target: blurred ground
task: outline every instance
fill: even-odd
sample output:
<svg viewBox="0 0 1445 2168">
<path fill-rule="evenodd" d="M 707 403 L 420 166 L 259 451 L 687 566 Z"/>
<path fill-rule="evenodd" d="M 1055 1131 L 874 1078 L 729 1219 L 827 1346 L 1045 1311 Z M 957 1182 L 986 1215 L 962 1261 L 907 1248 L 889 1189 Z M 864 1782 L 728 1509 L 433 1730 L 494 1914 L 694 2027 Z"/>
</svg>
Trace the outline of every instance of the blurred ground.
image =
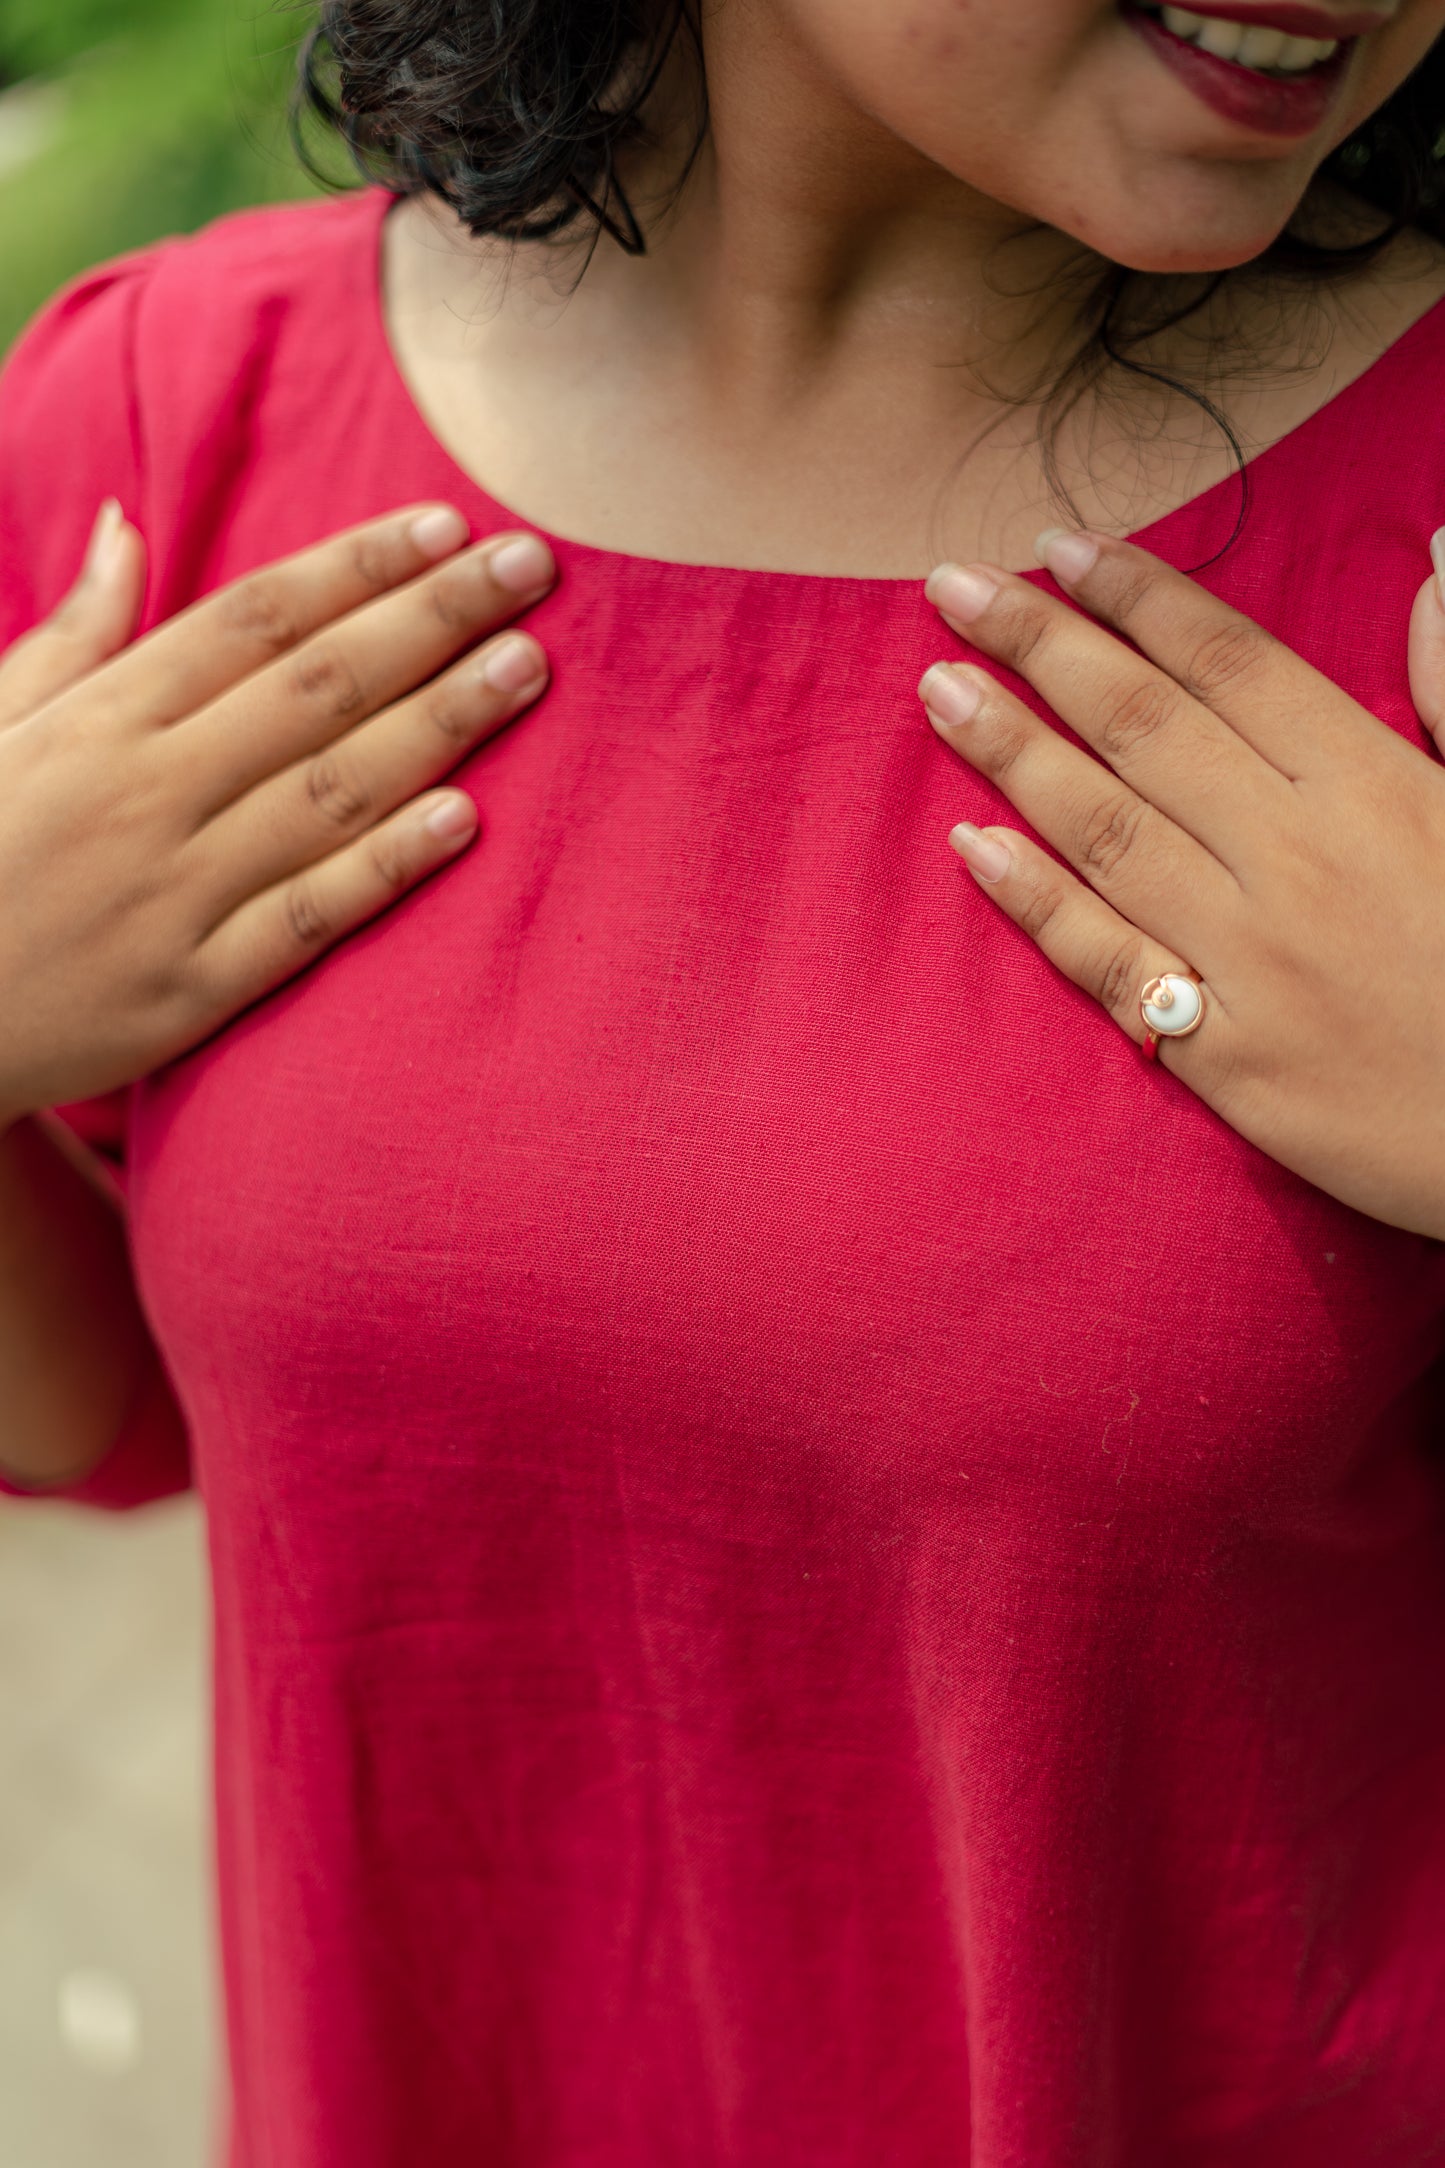
<svg viewBox="0 0 1445 2168">
<path fill-rule="evenodd" d="M 0 1499 L 0 2168 L 205 2168 L 214 2155 L 214 2009 L 211 1959 L 201 1523 L 192 1499 L 122 1516 Z"/>
</svg>

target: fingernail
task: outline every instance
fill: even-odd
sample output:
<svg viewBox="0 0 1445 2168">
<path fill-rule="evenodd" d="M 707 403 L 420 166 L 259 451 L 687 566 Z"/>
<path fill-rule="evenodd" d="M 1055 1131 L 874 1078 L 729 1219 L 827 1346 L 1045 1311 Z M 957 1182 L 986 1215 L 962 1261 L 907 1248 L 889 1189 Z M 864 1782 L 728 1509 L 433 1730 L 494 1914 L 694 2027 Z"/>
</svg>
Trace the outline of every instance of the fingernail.
<svg viewBox="0 0 1445 2168">
<path fill-rule="evenodd" d="M 1039 563 L 1050 571 L 1061 584 L 1070 585 L 1083 578 L 1096 562 L 1099 554 L 1099 544 L 1085 534 L 1058 528 L 1049 528 L 1040 533 L 1033 546 Z"/>
<path fill-rule="evenodd" d="M 1012 863 L 1011 854 L 1003 844 L 985 835 L 972 823 L 957 824 L 949 835 L 949 842 L 977 877 L 988 883 L 997 882 L 1009 869 Z"/>
<path fill-rule="evenodd" d="M 519 595 L 530 595 L 540 591 L 550 584 L 555 572 L 554 560 L 550 549 L 537 536 L 522 536 L 504 543 L 493 552 L 488 561 L 490 571 L 497 583 L 509 592 Z"/>
<path fill-rule="evenodd" d="M 518 694 L 539 680 L 546 670 L 545 660 L 536 643 L 520 634 L 512 634 L 491 645 L 485 652 L 480 673 L 482 680 L 494 690 L 507 694 Z"/>
<path fill-rule="evenodd" d="M 477 823 L 477 813 L 474 803 L 464 793 L 454 793 L 439 801 L 425 817 L 424 826 L 427 832 L 438 839 L 453 843 L 461 842 L 475 830 Z"/>
<path fill-rule="evenodd" d="M 468 523 L 460 512 L 449 506 L 434 507 L 420 515 L 411 523 L 409 532 L 414 544 L 424 556 L 430 559 L 438 559 L 455 551 L 468 539 L 469 531 Z"/>
<path fill-rule="evenodd" d="M 918 690 L 932 721 L 955 727 L 968 723 L 976 713 L 982 698 L 981 689 L 974 681 L 944 664 L 939 663 L 930 667 L 920 682 Z"/>
<path fill-rule="evenodd" d="M 1432 535 L 1430 543 L 1430 553 L 1436 577 L 1437 589 L 1442 609 L 1445 609 L 1445 527 L 1441 527 Z"/>
<path fill-rule="evenodd" d="M 934 569 L 925 584 L 925 595 L 950 620 L 962 623 L 970 622 L 984 612 L 998 592 L 997 582 L 975 569 L 965 569 L 949 563 Z"/>
<path fill-rule="evenodd" d="M 120 561 L 119 540 L 124 521 L 119 501 L 112 497 L 103 501 L 96 518 L 87 549 L 84 568 L 86 574 L 101 582 L 107 582 L 112 577 Z"/>
</svg>

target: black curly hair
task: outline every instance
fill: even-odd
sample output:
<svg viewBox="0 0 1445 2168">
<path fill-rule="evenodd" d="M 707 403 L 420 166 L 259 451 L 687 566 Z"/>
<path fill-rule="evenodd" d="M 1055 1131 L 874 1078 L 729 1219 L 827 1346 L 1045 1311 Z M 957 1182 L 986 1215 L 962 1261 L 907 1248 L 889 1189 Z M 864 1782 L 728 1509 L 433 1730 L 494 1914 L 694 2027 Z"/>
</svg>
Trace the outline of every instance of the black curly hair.
<svg viewBox="0 0 1445 2168">
<path fill-rule="evenodd" d="M 647 141 L 649 105 L 669 56 L 685 41 L 701 59 L 695 0 L 325 0 L 302 52 L 296 111 L 299 140 L 308 113 L 343 140 L 360 172 L 405 193 L 432 192 L 449 205 L 473 234 L 520 241 L 608 235 L 628 253 L 645 251 L 645 231 L 618 171 L 629 149 Z M 1327 245 L 1288 226 L 1251 269 L 1318 281 L 1365 264 L 1408 227 L 1445 241 L 1445 41 L 1441 39 L 1393 96 L 1325 160 L 1320 177 L 1340 184 L 1369 216 L 1362 237 Z M 1015 404 L 1044 393 L 1039 436 L 1051 485 L 1064 508 L 1073 508 L 1054 461 L 1053 443 L 1065 415 L 1113 369 L 1192 399 L 1225 434 L 1235 455 L 1242 489 L 1233 542 L 1248 509 L 1248 466 L 1227 415 L 1202 389 L 1141 359 L 1151 340 L 1202 310 L 1230 273 L 1158 279 L 1093 259 L 1094 270 L 1080 285 L 1079 344 L 1047 382 L 1029 386 Z M 691 158 L 706 135 L 705 83 L 698 65 L 699 107 Z"/>
<path fill-rule="evenodd" d="M 427 190 L 449 203 L 473 234 L 524 240 L 550 239 L 579 228 L 608 233 L 628 252 L 642 253 L 646 239 L 617 173 L 618 156 L 647 135 L 645 113 L 663 67 L 679 39 L 697 35 L 690 0 L 326 0 L 302 49 L 300 83 L 303 103 L 344 139 L 362 173 L 408 193 Z"/>
</svg>

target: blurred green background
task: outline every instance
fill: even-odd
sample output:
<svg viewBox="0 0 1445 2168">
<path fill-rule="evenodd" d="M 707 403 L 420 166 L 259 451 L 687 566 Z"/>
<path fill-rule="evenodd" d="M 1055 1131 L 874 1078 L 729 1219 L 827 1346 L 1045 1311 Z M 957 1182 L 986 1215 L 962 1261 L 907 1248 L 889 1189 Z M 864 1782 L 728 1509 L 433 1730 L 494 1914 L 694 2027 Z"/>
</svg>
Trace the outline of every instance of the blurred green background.
<svg viewBox="0 0 1445 2168">
<path fill-rule="evenodd" d="M 58 285 L 89 264 L 244 204 L 306 194 L 312 187 L 289 146 L 286 108 L 297 45 L 314 15 L 310 6 L 274 0 L 0 0 L 0 349 Z"/>
</svg>

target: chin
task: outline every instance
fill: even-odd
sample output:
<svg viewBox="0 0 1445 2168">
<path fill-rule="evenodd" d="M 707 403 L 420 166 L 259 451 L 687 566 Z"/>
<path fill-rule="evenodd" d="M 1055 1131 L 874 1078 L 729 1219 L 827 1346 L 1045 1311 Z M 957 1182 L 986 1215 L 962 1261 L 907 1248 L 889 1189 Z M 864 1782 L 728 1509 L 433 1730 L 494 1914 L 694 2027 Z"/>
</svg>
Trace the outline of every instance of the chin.
<svg viewBox="0 0 1445 2168">
<path fill-rule="evenodd" d="M 1110 260 L 1130 270 L 1158 275 L 1204 274 L 1234 269 L 1261 256 L 1278 237 L 1286 221 L 1261 232 L 1255 228 L 1248 237 L 1222 237 L 1207 244 L 1191 238 L 1182 242 L 1178 234 L 1141 239 L 1128 239 L 1100 249 Z"/>
<path fill-rule="evenodd" d="M 1232 269 L 1256 259 L 1276 241 L 1299 205 L 1294 193 L 1268 204 L 1201 203 L 1197 189 L 1191 204 L 1142 218 L 1136 215 L 1086 221 L 1087 232 L 1071 222 L 1067 230 L 1109 260 L 1136 271 L 1161 275 L 1217 272 Z"/>
</svg>

